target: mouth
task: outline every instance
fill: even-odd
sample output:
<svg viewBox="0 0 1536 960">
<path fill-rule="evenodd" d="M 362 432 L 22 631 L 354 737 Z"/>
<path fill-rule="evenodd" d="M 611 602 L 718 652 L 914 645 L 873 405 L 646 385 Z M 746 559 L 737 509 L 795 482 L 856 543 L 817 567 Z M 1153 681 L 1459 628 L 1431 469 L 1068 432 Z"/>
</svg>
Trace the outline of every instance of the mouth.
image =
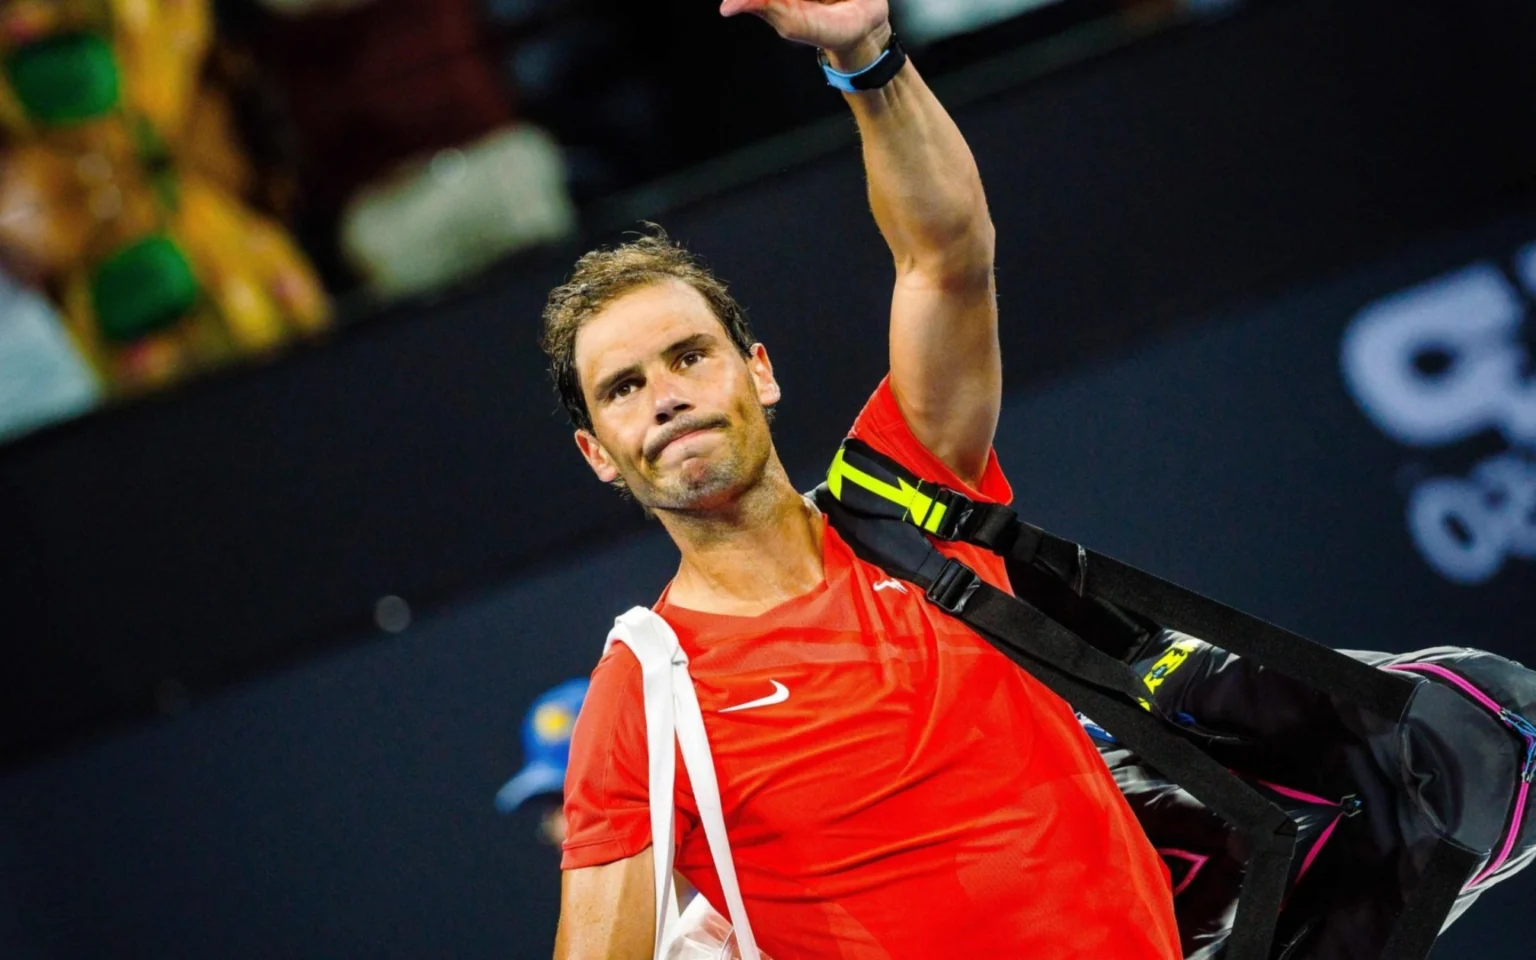
<svg viewBox="0 0 1536 960">
<path fill-rule="evenodd" d="M 707 432 L 728 426 L 724 418 L 717 418 L 707 421 L 683 424 L 665 433 L 654 442 L 647 454 L 647 460 L 654 462 L 659 459 L 668 448 L 677 442 L 701 435 Z"/>
</svg>

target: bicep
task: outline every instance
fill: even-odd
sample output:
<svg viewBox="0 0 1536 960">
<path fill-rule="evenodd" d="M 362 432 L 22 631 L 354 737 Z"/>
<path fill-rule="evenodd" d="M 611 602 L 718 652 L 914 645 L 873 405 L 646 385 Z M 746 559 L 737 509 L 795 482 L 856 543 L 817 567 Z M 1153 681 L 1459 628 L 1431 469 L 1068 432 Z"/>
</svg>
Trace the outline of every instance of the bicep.
<svg viewBox="0 0 1536 960">
<path fill-rule="evenodd" d="M 989 259 L 984 270 L 952 277 L 914 269 L 899 271 L 892 306 L 890 341 L 891 388 L 901 412 L 917 439 L 962 478 L 972 482 L 982 475 L 991 449 L 1001 407 L 1002 371 L 995 283 Z"/>
<path fill-rule="evenodd" d="M 555 960 L 583 960 L 600 957 L 610 960 L 649 960 L 653 951 L 655 935 L 655 888 L 652 850 L 648 848 L 638 855 L 600 866 L 563 871 L 560 916 L 554 954 Z"/>
</svg>

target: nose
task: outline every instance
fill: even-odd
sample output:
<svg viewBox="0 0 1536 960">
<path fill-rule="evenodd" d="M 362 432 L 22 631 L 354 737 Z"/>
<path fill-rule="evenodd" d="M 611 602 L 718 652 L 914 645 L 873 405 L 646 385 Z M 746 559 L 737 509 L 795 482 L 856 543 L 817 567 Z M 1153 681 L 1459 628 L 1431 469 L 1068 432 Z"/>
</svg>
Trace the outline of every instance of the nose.
<svg viewBox="0 0 1536 960">
<path fill-rule="evenodd" d="M 653 378 L 653 386 L 655 387 L 653 412 L 656 425 L 663 425 L 694 408 L 693 404 L 680 395 L 679 384 L 675 378 L 665 375 L 659 378 Z"/>
</svg>

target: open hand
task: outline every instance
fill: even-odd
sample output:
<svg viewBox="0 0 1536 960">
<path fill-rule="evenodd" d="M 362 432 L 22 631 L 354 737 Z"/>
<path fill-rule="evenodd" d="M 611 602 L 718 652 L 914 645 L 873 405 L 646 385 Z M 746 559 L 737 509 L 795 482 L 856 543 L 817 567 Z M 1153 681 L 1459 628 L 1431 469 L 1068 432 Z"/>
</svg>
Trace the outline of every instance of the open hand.
<svg viewBox="0 0 1536 960">
<path fill-rule="evenodd" d="M 757 16 L 766 21 L 785 39 L 818 47 L 830 51 L 849 51 L 887 27 L 889 17 L 888 0 L 724 0 L 720 9 L 721 15 L 729 17 L 745 13 Z"/>
</svg>

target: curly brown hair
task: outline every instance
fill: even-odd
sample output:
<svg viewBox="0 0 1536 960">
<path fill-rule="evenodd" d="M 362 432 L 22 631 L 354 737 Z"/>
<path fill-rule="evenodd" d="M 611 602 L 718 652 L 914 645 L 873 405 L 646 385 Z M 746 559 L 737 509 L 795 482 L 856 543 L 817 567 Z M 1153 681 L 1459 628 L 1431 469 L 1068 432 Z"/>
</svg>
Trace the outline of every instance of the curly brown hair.
<svg viewBox="0 0 1536 960">
<path fill-rule="evenodd" d="M 543 314 L 541 347 L 549 359 L 549 370 L 562 405 L 575 428 L 591 431 L 592 423 L 575 363 L 575 339 L 584 323 L 618 298 L 647 285 L 674 279 L 688 283 L 704 297 L 741 354 L 747 358 L 755 341 L 744 310 L 729 293 L 727 285 L 708 270 L 701 260 L 678 244 L 674 243 L 658 225 L 646 224 L 651 233 L 617 247 L 591 251 L 578 260 L 568 281 L 551 292 Z"/>
</svg>

